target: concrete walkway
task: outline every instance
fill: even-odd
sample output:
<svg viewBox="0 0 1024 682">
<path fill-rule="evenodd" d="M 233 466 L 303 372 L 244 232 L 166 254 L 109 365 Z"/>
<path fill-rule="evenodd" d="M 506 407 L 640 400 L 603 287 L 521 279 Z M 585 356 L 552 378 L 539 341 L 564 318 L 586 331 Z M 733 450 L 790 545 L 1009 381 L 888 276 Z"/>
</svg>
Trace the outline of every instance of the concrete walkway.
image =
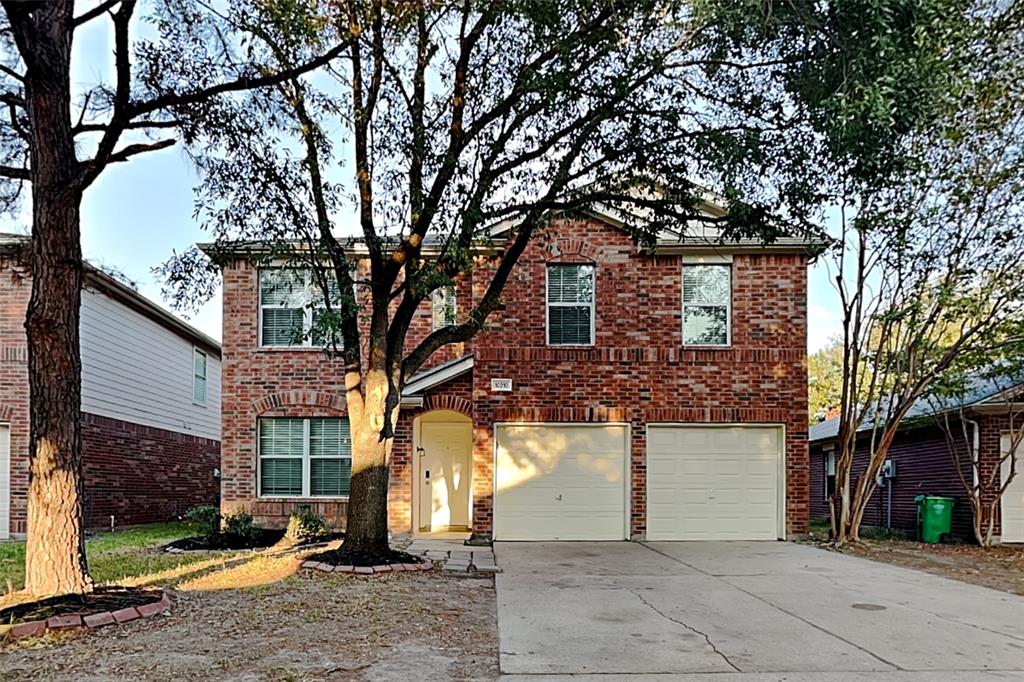
<svg viewBox="0 0 1024 682">
<path fill-rule="evenodd" d="M 416 556 L 422 556 L 442 565 L 443 570 L 460 573 L 497 573 L 501 570 L 496 563 L 492 548 L 485 546 L 466 546 L 462 538 L 436 538 L 427 536 L 414 538 L 405 551 Z"/>
<path fill-rule="evenodd" d="M 511 679 L 592 679 L 697 680 L 770 680 L 838 682 L 848 680 L 1024 680 L 1024 598 L 905 569 L 791 543 L 649 543 L 497 543 L 496 556 L 504 571 L 497 576 L 500 668 Z"/>
</svg>

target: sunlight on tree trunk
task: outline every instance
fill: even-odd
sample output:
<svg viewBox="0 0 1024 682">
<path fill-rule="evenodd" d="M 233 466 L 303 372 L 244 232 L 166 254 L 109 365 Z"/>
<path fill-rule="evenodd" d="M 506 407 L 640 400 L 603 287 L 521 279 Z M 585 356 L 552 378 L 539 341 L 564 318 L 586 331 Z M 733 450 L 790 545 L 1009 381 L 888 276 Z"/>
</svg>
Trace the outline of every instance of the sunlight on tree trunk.
<svg viewBox="0 0 1024 682">
<path fill-rule="evenodd" d="M 35 184 L 34 223 L 36 230 L 32 244 L 32 290 L 25 324 L 28 336 L 30 401 L 34 408 L 31 412 L 30 471 L 26 558 L 26 592 L 43 595 L 89 591 L 92 583 L 87 570 L 82 523 L 83 484 L 81 479 L 80 420 L 81 363 L 79 351 L 79 307 L 82 278 L 77 197 L 54 197 L 43 184 Z"/>
</svg>

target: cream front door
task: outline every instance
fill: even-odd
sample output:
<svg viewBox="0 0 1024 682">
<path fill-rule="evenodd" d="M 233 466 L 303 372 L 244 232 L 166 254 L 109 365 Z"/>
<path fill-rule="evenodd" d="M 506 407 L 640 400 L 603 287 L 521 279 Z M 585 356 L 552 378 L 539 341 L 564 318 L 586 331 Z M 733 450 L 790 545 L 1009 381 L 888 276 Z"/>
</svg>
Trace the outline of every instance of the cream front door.
<svg viewBox="0 0 1024 682">
<path fill-rule="evenodd" d="M 418 500 L 418 530 L 422 532 L 433 532 L 468 529 L 470 525 L 470 496 L 472 457 L 472 424 L 468 419 L 464 422 L 444 422 L 422 421 L 419 430 L 419 446 L 417 450 L 419 495 Z"/>
</svg>

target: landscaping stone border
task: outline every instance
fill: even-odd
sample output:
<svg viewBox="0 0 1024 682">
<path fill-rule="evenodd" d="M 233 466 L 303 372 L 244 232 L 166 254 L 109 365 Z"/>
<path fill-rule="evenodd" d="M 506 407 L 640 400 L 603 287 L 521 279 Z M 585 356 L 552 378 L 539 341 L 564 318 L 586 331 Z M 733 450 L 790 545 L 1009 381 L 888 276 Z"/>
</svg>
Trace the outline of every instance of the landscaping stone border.
<svg viewBox="0 0 1024 682">
<path fill-rule="evenodd" d="M 49 631 L 59 631 L 80 628 L 94 629 L 115 623 L 119 624 L 164 613 L 171 608 L 172 602 L 167 591 L 163 591 L 160 599 L 154 602 L 124 609 L 87 614 L 68 614 L 53 616 L 47 619 L 8 625 L 0 625 L 0 639 L 7 637 L 14 639 L 20 639 L 42 635 Z"/>
<path fill-rule="evenodd" d="M 300 568 L 327 572 L 346 573 L 360 575 L 367 575 L 407 571 L 413 572 L 431 570 L 434 564 L 430 559 L 420 563 L 380 565 L 369 567 L 345 565 L 336 566 L 331 564 L 309 560 L 303 560 L 300 564 Z"/>
</svg>

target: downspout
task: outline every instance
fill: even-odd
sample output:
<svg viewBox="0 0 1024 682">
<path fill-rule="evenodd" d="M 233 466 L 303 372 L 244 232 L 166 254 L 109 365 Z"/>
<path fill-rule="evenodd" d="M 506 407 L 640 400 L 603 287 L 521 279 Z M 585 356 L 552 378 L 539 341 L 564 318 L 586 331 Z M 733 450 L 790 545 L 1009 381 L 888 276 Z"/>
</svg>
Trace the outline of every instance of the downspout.
<svg viewBox="0 0 1024 682">
<path fill-rule="evenodd" d="M 980 502 L 981 492 L 979 488 L 980 484 L 980 476 L 979 472 L 980 460 L 980 425 L 976 420 L 964 418 L 965 423 L 969 424 L 972 428 L 972 441 L 971 445 L 972 449 L 972 494 L 976 493 Z"/>
</svg>

